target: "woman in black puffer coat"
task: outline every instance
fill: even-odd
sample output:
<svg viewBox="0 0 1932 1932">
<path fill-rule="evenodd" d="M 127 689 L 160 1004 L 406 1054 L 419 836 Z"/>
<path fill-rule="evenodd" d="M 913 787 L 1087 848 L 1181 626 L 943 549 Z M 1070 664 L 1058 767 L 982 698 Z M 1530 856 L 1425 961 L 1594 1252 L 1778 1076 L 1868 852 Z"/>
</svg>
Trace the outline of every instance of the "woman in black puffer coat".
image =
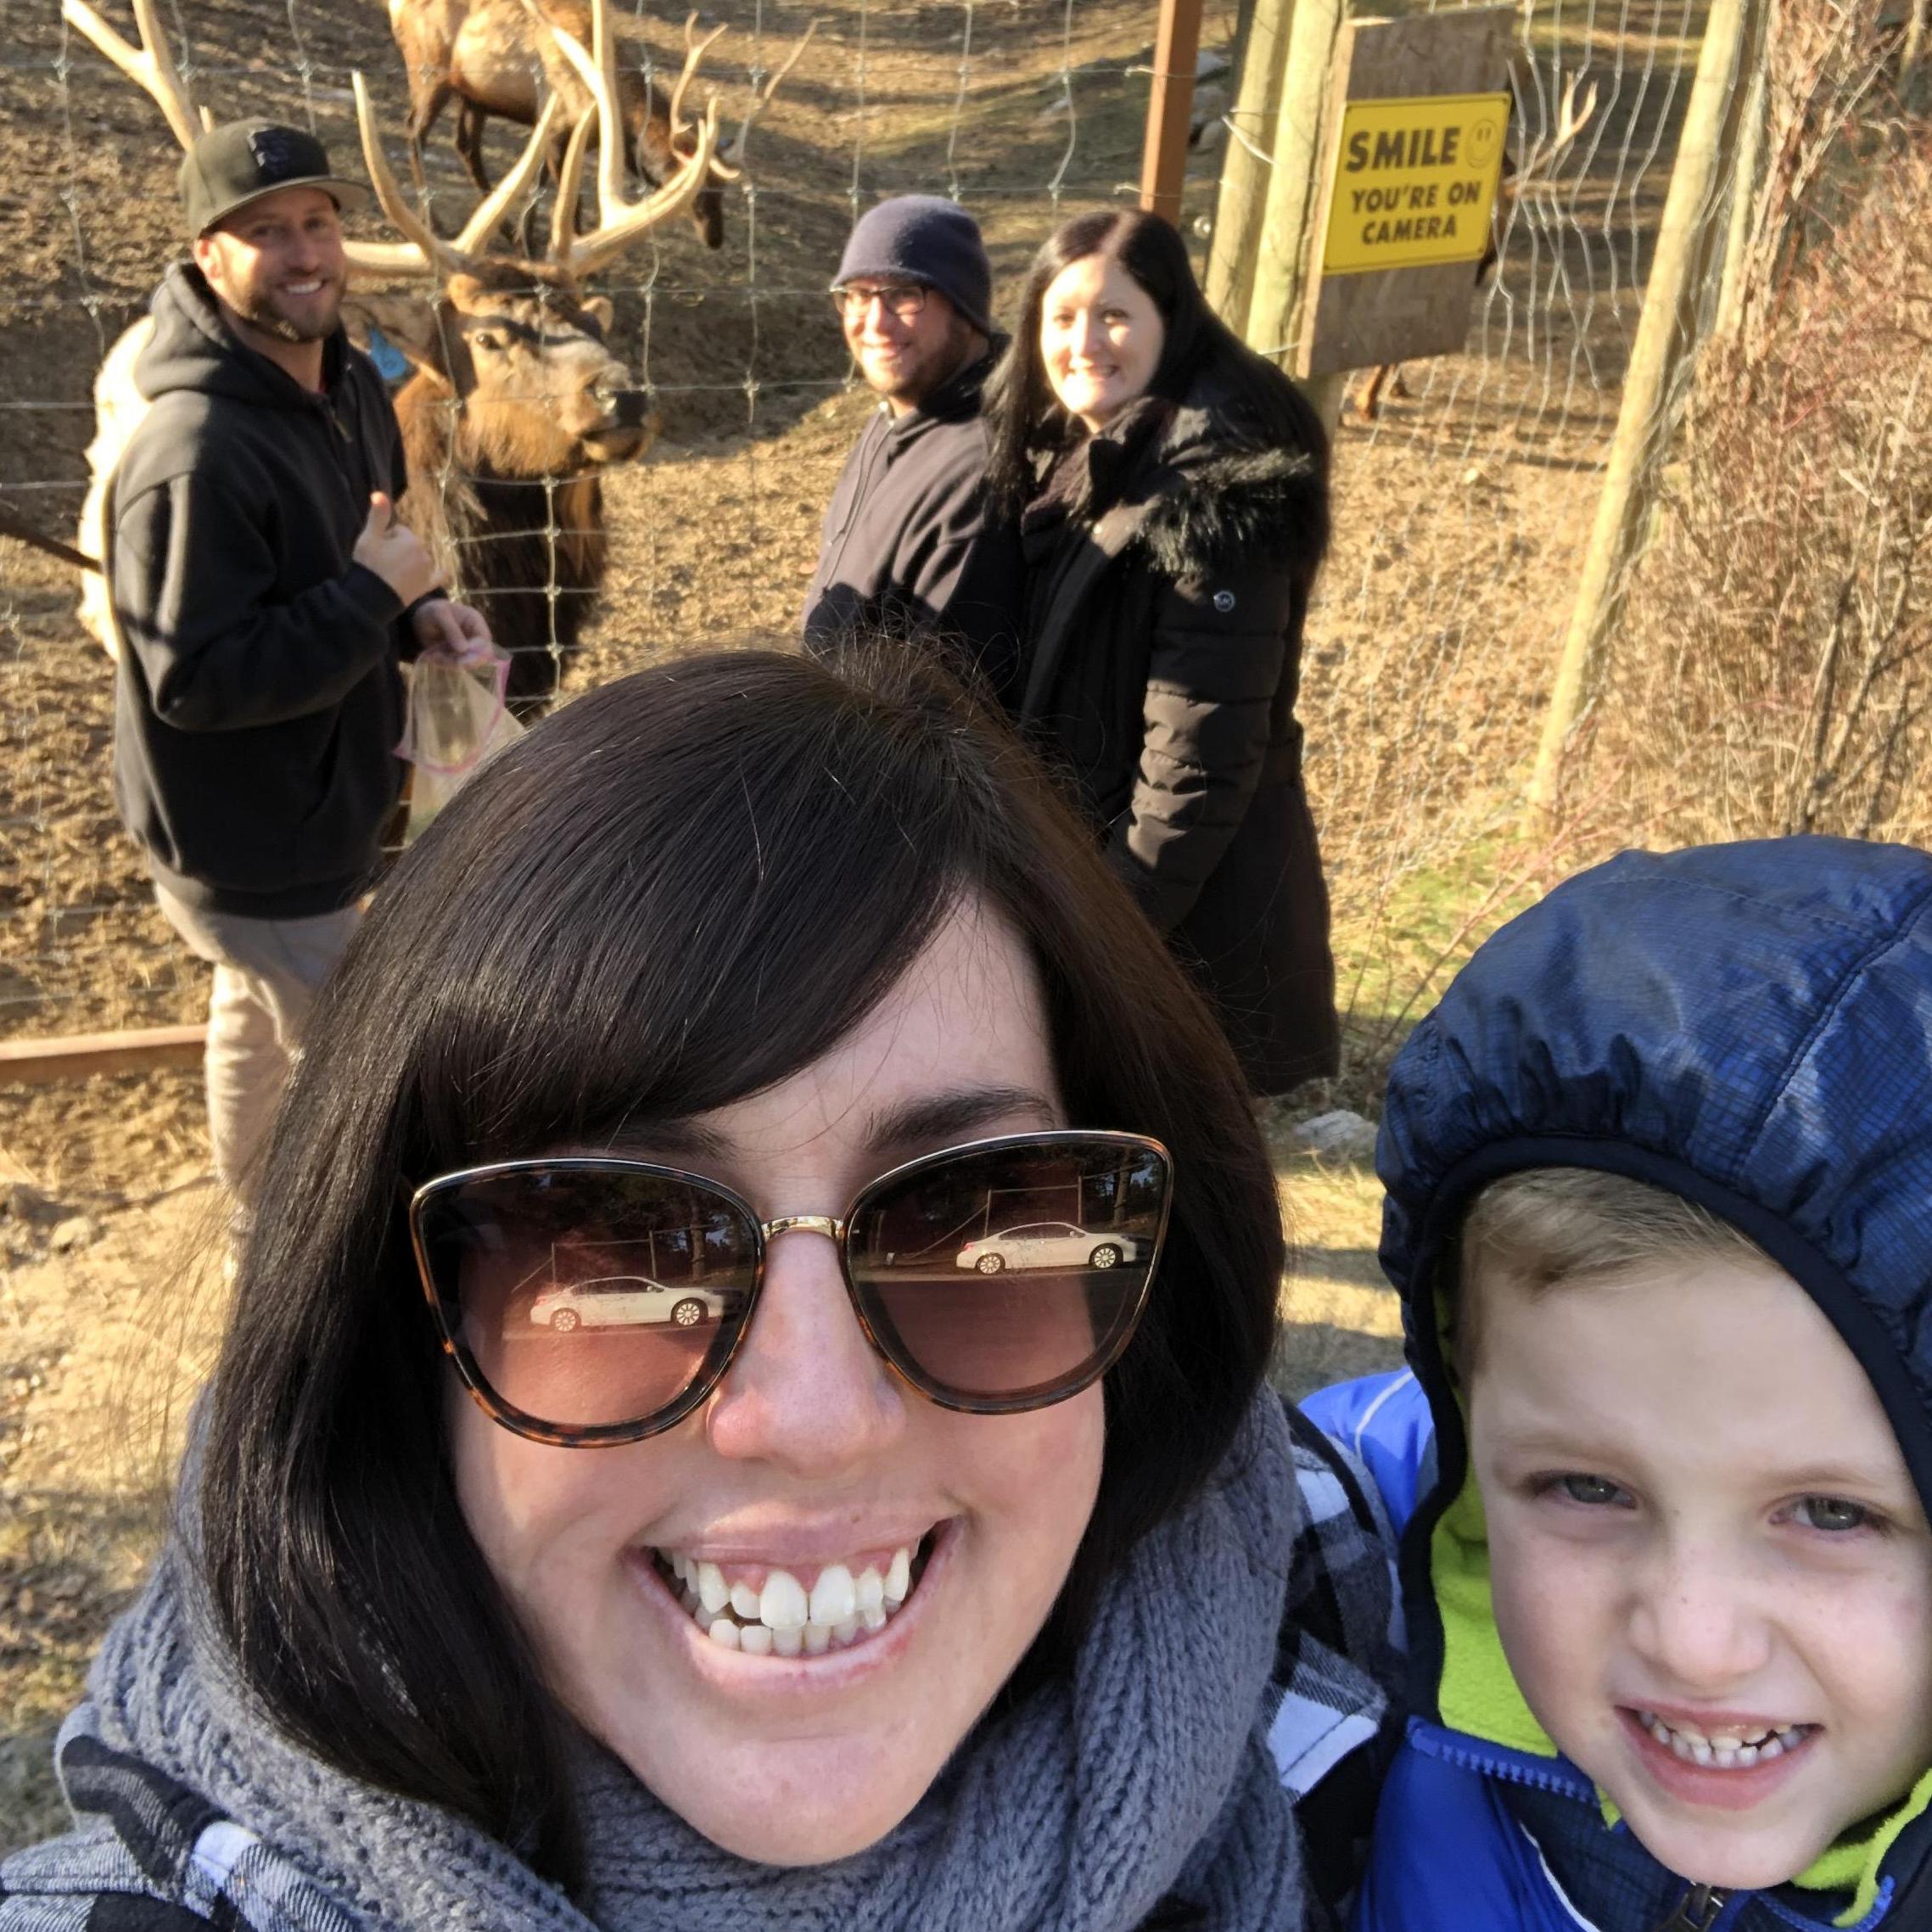
<svg viewBox="0 0 1932 1932">
<path fill-rule="evenodd" d="M 1212 994 L 1256 1093 L 1274 1094 L 1336 1068 L 1338 1045 L 1325 888 L 1301 774 L 1302 732 L 1294 714 L 1303 617 L 1329 534 L 1327 439 L 1313 412 L 1282 372 L 1242 345 L 1207 306 L 1179 234 L 1157 216 L 1112 210 L 1073 218 L 1035 257 L 1011 349 L 988 387 L 994 509 L 1022 523 L 1027 556 L 1026 658 L 1016 708 L 1020 724 L 1069 775 L 1139 901 Z"/>
</svg>

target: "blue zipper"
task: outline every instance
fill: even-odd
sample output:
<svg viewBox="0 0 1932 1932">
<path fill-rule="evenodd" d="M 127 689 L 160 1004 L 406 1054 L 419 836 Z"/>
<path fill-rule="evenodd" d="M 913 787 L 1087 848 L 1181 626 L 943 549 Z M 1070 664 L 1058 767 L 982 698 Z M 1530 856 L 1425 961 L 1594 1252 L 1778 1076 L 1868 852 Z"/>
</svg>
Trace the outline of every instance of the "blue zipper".
<svg viewBox="0 0 1932 1932">
<path fill-rule="evenodd" d="M 1482 1775 L 1562 1795 L 1593 1806 L 1597 1799 L 1594 1785 L 1563 1759 L 1543 1759 L 1501 1746 L 1488 1744 L 1422 1719 L 1411 1717 L 1408 1725 L 1409 1740 L 1425 1755 Z"/>
<path fill-rule="evenodd" d="M 1594 1808 L 1598 1802 L 1595 1785 L 1564 1759 L 1545 1759 L 1506 1747 L 1489 1744 L 1419 1717 L 1410 1717 L 1407 1727 L 1408 1741 L 1423 1754 L 1477 1774 L 1574 1799 Z M 1828 1932 L 1828 1923 L 1801 1916 L 1769 1894 L 1758 1892 L 1722 1894 L 1693 1885 L 1665 1924 L 1671 1929 L 1683 1923 L 1708 1926 L 1711 1932 L 1732 1924 L 1754 1901 L 1799 1932 Z M 1890 1879 L 1882 1881 L 1872 1910 L 1848 1932 L 1875 1932 L 1886 1915 L 1894 1890 Z M 1701 1920 L 1683 1918 L 1687 1907 L 1716 1907 L 1716 1914 Z"/>
</svg>

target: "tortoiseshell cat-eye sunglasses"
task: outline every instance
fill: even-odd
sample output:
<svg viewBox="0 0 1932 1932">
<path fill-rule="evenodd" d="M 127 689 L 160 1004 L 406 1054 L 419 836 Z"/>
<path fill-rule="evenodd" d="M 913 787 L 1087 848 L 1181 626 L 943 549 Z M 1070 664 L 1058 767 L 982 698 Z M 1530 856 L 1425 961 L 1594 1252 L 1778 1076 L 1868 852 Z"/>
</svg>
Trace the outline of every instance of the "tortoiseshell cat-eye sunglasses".
<svg viewBox="0 0 1932 1932">
<path fill-rule="evenodd" d="M 1145 1308 L 1172 1207 L 1173 1162 L 1159 1142 L 1128 1134 L 1072 1129 L 988 1139 L 918 1157 L 865 1186 L 842 1217 L 796 1214 L 764 1222 L 736 1193 L 714 1180 L 673 1168 L 610 1156 L 508 1161 L 443 1175 L 415 1190 L 408 1216 L 423 1285 L 450 1355 L 473 1396 L 496 1422 L 521 1436 L 563 1447 L 635 1442 L 671 1427 L 697 1407 L 724 1376 L 759 1303 L 769 1244 L 786 1233 L 812 1232 L 836 1241 L 851 1303 L 869 1342 L 912 1388 L 945 1408 L 995 1415 L 1044 1408 L 1089 1387 L 1120 1358 Z"/>
</svg>

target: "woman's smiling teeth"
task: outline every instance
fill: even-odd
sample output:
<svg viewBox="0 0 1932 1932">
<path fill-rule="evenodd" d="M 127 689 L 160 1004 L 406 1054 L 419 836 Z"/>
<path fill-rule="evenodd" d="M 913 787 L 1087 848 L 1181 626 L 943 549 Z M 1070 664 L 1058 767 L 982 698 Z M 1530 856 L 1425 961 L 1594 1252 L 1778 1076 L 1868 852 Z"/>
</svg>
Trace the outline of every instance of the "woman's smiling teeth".
<svg viewBox="0 0 1932 1932">
<path fill-rule="evenodd" d="M 1742 1771 L 1795 1750 L 1818 1727 L 1804 1723 L 1781 1727 L 1756 1725 L 1715 1730 L 1708 1735 L 1690 1725 L 1666 1723 L 1653 1712 L 1638 1711 L 1638 1721 L 1651 1736 L 1683 1761 L 1705 1768 Z"/>
<path fill-rule="evenodd" d="M 859 1643 L 885 1627 L 916 1586 L 927 1552 L 924 1543 L 899 1547 L 884 1560 L 860 1559 L 826 1565 L 808 1585 L 798 1575 L 782 1568 L 731 1565 L 732 1577 L 720 1565 L 676 1551 L 654 1551 L 655 1565 L 699 1628 L 722 1647 L 759 1655 L 814 1656 Z"/>
</svg>

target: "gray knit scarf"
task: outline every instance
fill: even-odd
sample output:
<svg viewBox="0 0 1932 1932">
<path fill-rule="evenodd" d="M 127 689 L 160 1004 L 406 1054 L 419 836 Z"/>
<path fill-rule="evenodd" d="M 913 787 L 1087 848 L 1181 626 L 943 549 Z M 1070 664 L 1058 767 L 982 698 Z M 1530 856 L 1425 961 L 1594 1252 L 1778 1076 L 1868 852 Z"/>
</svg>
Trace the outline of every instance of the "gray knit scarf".
<svg viewBox="0 0 1932 1932">
<path fill-rule="evenodd" d="M 980 1727 L 906 1820 L 874 1847 L 831 1866 L 795 1870 L 753 1865 L 716 1847 L 668 1811 L 608 1755 L 585 1744 L 578 1781 L 589 1881 L 581 1911 L 506 1848 L 445 1812 L 363 1786 L 303 1753 L 271 1728 L 236 1684 L 216 1641 L 193 1611 L 178 1548 L 165 1554 L 144 1596 L 109 1636 L 90 1684 L 103 1742 L 143 1758 L 256 1834 L 363 1927 L 422 1932 L 1119 1932 L 1140 1926 L 1164 1903 L 1191 1908 L 1174 1921 L 1213 1932 L 1295 1932 L 1303 1921 L 1296 1829 L 1266 1744 L 1269 1687 L 1300 1503 L 1288 1430 L 1277 1400 L 1263 1392 L 1209 1490 L 1138 1546 L 1106 1592 L 1072 1672 Z"/>
</svg>

